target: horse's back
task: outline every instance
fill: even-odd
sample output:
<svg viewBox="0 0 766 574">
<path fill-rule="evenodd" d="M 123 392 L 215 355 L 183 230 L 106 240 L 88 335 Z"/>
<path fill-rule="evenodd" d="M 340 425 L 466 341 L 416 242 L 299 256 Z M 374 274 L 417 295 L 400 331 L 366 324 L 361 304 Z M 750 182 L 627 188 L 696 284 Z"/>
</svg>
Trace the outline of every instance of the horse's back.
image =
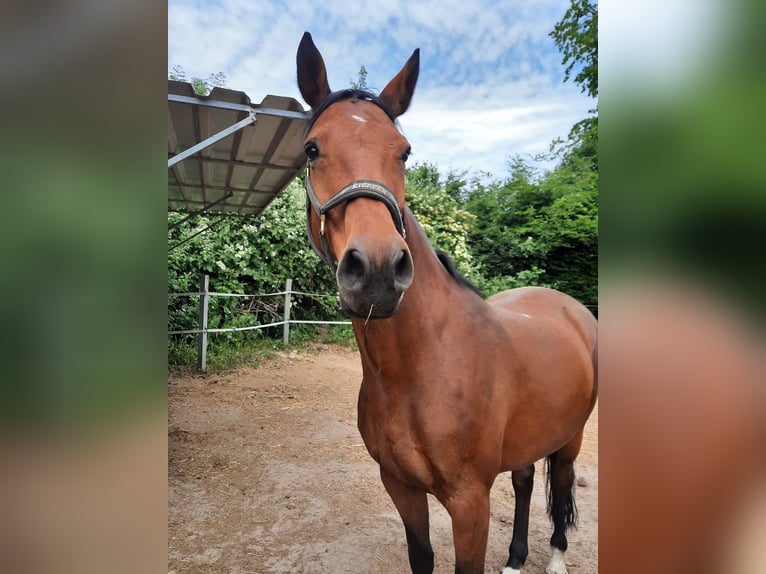
<svg viewBox="0 0 766 574">
<path fill-rule="evenodd" d="M 565 336 L 576 336 L 593 355 L 597 345 L 597 321 L 593 314 L 581 303 L 569 295 L 549 288 L 539 287 L 522 287 L 505 291 L 494 295 L 487 300 L 491 307 L 507 322 L 516 323 L 520 320 L 525 323 L 531 323 L 547 330 L 553 329 Z"/>
</svg>

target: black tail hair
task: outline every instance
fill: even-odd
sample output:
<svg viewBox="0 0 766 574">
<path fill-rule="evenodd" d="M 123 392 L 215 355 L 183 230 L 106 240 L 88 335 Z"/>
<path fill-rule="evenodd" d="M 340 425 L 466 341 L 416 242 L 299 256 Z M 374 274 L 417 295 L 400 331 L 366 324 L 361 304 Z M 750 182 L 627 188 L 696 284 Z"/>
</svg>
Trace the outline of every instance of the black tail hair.
<svg viewBox="0 0 766 574">
<path fill-rule="evenodd" d="M 565 525 L 567 530 L 578 525 L 578 514 L 575 499 L 575 484 L 574 480 L 565 501 L 564 516 Z M 558 453 L 555 452 L 546 457 L 545 468 L 545 474 L 547 498 L 547 514 L 552 520 L 553 504 L 553 497 L 551 480 L 552 476 L 552 468 L 555 463 Z"/>
</svg>

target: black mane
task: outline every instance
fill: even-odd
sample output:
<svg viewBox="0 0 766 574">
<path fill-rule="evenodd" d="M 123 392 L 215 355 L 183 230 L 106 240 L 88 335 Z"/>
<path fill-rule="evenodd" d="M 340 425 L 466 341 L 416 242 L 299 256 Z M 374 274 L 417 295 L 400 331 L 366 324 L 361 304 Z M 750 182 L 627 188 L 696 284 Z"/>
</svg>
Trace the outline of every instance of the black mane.
<svg viewBox="0 0 766 574">
<path fill-rule="evenodd" d="M 349 99 L 353 99 L 369 101 L 381 108 L 395 124 L 396 118 L 388 106 L 375 94 L 367 90 L 353 89 L 345 89 L 330 93 L 312 110 L 309 116 L 306 131 L 310 131 L 318 118 L 327 108 L 336 102 Z"/>
<path fill-rule="evenodd" d="M 438 249 L 434 249 L 437 257 L 441 263 L 459 286 L 468 289 L 472 291 L 484 299 L 483 293 L 471 282 L 460 273 L 455 264 L 446 252 Z"/>
</svg>

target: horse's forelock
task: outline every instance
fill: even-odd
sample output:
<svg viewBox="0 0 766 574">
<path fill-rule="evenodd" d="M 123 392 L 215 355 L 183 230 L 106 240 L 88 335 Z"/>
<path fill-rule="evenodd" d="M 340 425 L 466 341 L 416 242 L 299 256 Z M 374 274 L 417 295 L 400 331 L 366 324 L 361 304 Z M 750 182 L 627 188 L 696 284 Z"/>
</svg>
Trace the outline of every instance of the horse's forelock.
<svg viewBox="0 0 766 574">
<path fill-rule="evenodd" d="M 353 99 L 367 101 L 373 103 L 382 109 L 391 120 L 392 122 L 396 123 L 396 118 L 391 110 L 379 96 L 367 90 L 353 89 L 346 89 L 333 92 L 326 96 L 319 105 L 312 109 L 308 121 L 306 132 L 308 133 L 321 115 L 330 106 L 340 101 Z"/>
</svg>

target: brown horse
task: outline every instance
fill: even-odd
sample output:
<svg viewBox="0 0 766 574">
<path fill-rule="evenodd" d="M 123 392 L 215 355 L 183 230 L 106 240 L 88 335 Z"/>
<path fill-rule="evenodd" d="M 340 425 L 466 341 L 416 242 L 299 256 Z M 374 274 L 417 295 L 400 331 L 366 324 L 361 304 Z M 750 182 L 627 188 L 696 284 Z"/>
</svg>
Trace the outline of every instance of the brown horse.
<svg viewBox="0 0 766 574">
<path fill-rule="evenodd" d="M 445 255 L 436 252 L 405 202 L 404 165 L 411 148 L 394 123 L 408 108 L 419 73 L 419 50 L 378 96 L 359 90 L 330 91 L 324 62 L 309 33 L 304 34 L 297 53 L 298 87 L 312 110 L 304 146 L 307 156 L 308 236 L 317 253 L 335 269 L 342 309 L 351 316 L 364 370 L 358 405 L 358 427 L 370 455 L 379 463 L 382 482 L 403 519 L 413 573 L 432 573 L 434 565 L 426 493 L 431 493 L 445 506 L 452 519 L 456 563 L 455 571 L 461 574 L 483 574 L 489 524 L 489 492 L 498 473 L 511 470 L 516 499 L 514 529 L 505 573 L 519 571 L 527 557 L 527 531 L 535 461 L 547 456 L 549 479 L 548 507 L 555 528 L 551 540 L 553 554 L 547 573 L 565 574 L 566 530 L 575 523 L 573 463 L 580 449 L 584 426 L 596 400 L 596 320 L 587 309 L 569 296 L 544 288 L 517 288 L 484 300 L 457 271 Z"/>
</svg>

